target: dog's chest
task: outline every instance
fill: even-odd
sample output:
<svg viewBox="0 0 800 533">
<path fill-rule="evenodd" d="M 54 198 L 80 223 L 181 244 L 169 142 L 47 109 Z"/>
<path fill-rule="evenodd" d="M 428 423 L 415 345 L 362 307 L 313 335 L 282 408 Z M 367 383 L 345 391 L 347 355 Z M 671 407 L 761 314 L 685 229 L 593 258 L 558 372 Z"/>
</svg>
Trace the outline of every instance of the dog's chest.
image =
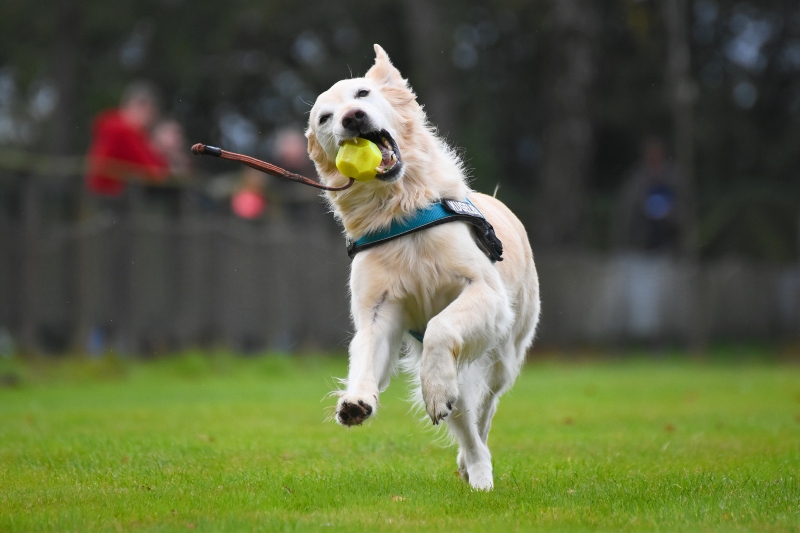
<svg viewBox="0 0 800 533">
<path fill-rule="evenodd" d="M 390 301 L 398 302 L 405 311 L 404 323 L 407 328 L 424 331 L 427 323 L 455 300 L 469 283 L 478 282 L 486 276 L 486 269 L 493 269 L 491 263 L 475 244 L 469 229 L 465 223 L 457 222 L 432 228 L 388 242 L 358 254 L 354 261 L 351 283 L 358 307 L 369 308 L 386 297 Z"/>
<path fill-rule="evenodd" d="M 409 291 L 402 303 L 405 310 L 407 327 L 423 332 L 427 323 L 455 300 L 463 289 L 463 285 L 454 282 L 448 283 L 430 284 L 418 287 L 415 291 Z"/>
<path fill-rule="evenodd" d="M 472 280 L 471 272 L 465 272 L 462 261 L 452 255 L 431 255 L 418 253 L 414 261 L 402 263 L 387 271 L 391 279 L 392 293 L 404 307 L 408 327 L 423 331 L 428 321 L 438 314 L 455 300 Z"/>
</svg>

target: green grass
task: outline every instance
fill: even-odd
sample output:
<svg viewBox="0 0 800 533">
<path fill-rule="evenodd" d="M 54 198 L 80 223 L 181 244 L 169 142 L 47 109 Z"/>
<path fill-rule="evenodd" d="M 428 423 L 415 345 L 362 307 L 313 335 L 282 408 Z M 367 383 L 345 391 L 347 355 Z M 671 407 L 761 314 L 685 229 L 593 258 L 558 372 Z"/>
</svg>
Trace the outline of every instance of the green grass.
<svg viewBox="0 0 800 533">
<path fill-rule="evenodd" d="M 693 531 L 797 531 L 800 524 L 800 367 L 770 363 L 694 363 L 682 360 L 575 363 L 541 363 L 529 365 L 510 394 L 501 403 L 490 440 L 494 458 L 496 489 L 490 493 L 473 493 L 455 473 L 455 452 L 417 415 L 410 414 L 403 382 L 397 379 L 381 399 L 380 416 L 363 427 L 347 430 L 324 420 L 333 401 L 324 399 L 335 377 L 345 375 L 344 359 L 268 357 L 247 359 L 189 356 L 144 363 L 69 360 L 52 364 L 0 361 L 0 373 L 21 375 L 20 384 L 0 389 L 0 531 L 188 530 L 203 531 L 385 530 L 504 531 L 522 530 Z"/>
</svg>

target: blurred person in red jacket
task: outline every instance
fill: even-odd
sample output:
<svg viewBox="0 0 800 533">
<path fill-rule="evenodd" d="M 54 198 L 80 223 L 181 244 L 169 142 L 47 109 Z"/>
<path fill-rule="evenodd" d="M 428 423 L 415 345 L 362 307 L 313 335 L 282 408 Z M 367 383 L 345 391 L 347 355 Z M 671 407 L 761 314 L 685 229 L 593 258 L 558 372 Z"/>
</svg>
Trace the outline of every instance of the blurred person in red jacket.
<svg viewBox="0 0 800 533">
<path fill-rule="evenodd" d="M 86 283 L 94 285 L 96 297 L 87 303 L 86 329 L 83 339 L 88 354 L 97 356 L 111 350 L 121 354 L 137 353 L 142 349 L 141 333 L 137 327 L 134 294 L 139 289 L 133 287 L 136 252 L 136 228 L 134 222 L 134 196 L 143 197 L 168 177 L 170 170 L 168 158 L 161 153 L 149 135 L 159 117 L 159 99 L 157 89 L 149 82 L 137 81 L 129 85 L 122 95 L 120 107 L 100 113 L 93 122 L 92 141 L 88 151 L 86 186 L 89 193 L 88 212 L 92 218 L 101 216 L 109 223 L 96 241 L 87 246 L 84 258 L 87 263 Z M 131 185 L 140 185 L 142 195 L 130 195 Z M 148 202 L 139 204 L 138 210 L 144 208 Z"/>
<path fill-rule="evenodd" d="M 94 120 L 92 132 L 92 142 L 88 152 L 88 164 L 87 187 L 93 194 L 105 197 L 121 197 L 125 190 L 125 179 L 134 178 L 149 182 L 159 182 L 165 180 L 169 172 L 169 162 L 153 145 L 149 136 L 149 130 L 159 118 L 159 101 L 158 92 L 152 84 L 141 80 L 130 84 L 123 93 L 120 107 L 100 113 Z"/>
</svg>

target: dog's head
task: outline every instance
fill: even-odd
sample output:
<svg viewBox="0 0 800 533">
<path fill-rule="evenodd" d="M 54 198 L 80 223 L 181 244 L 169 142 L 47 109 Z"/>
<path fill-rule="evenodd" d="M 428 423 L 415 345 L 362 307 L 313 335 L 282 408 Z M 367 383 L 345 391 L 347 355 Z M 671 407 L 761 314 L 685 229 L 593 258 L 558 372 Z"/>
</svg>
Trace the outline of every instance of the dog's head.
<svg viewBox="0 0 800 533">
<path fill-rule="evenodd" d="M 355 237 L 386 227 L 393 221 L 440 198 L 464 198 L 468 191 L 460 158 L 436 135 L 414 93 L 381 46 L 375 45 L 376 61 L 364 77 L 340 81 L 318 97 L 311 111 L 306 133 L 309 153 L 323 182 L 334 187 L 344 185 L 348 180 L 336 169 L 335 160 L 341 144 L 350 138 L 361 137 L 373 141 L 381 150 L 383 156 L 376 179 L 358 183 L 344 191 L 326 193 L 335 216 L 341 220 L 347 234 Z"/>
<path fill-rule="evenodd" d="M 411 125 L 420 122 L 412 115 L 420 111 L 415 95 L 382 48 L 375 44 L 376 61 L 364 77 L 339 81 L 318 97 L 311 111 L 306 135 L 308 139 L 308 151 L 324 181 L 329 181 L 339 176 L 334 163 L 339 147 L 347 140 L 358 137 L 372 141 L 380 148 L 383 158 L 376 177 L 383 182 L 390 183 L 402 179 L 406 168 L 402 153 Z"/>
</svg>

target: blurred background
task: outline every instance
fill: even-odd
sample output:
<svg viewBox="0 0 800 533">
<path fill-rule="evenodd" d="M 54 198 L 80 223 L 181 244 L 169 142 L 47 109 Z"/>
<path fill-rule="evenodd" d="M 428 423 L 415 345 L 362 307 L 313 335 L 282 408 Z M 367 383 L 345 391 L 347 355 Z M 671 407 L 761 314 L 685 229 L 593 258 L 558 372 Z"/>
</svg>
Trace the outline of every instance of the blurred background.
<svg viewBox="0 0 800 533">
<path fill-rule="evenodd" d="M 252 155 L 314 177 L 302 133 L 315 96 L 340 79 L 364 74 L 373 61 L 372 43 L 380 43 L 413 86 L 439 132 L 464 153 L 476 190 L 496 194 L 526 223 L 542 282 L 543 316 L 537 341 L 541 347 L 677 347 L 701 351 L 717 343 L 796 344 L 800 332 L 800 5 L 789 0 L 628 0 L 320 2 L 187 0 L 30 0 L 0 3 L 0 353 L 66 353 L 150 355 L 196 348 L 225 348 L 240 352 L 323 350 L 343 352 L 351 335 L 346 287 L 349 264 L 341 232 L 315 191 L 219 161 L 190 158 L 189 145 L 199 141 Z"/>
</svg>

